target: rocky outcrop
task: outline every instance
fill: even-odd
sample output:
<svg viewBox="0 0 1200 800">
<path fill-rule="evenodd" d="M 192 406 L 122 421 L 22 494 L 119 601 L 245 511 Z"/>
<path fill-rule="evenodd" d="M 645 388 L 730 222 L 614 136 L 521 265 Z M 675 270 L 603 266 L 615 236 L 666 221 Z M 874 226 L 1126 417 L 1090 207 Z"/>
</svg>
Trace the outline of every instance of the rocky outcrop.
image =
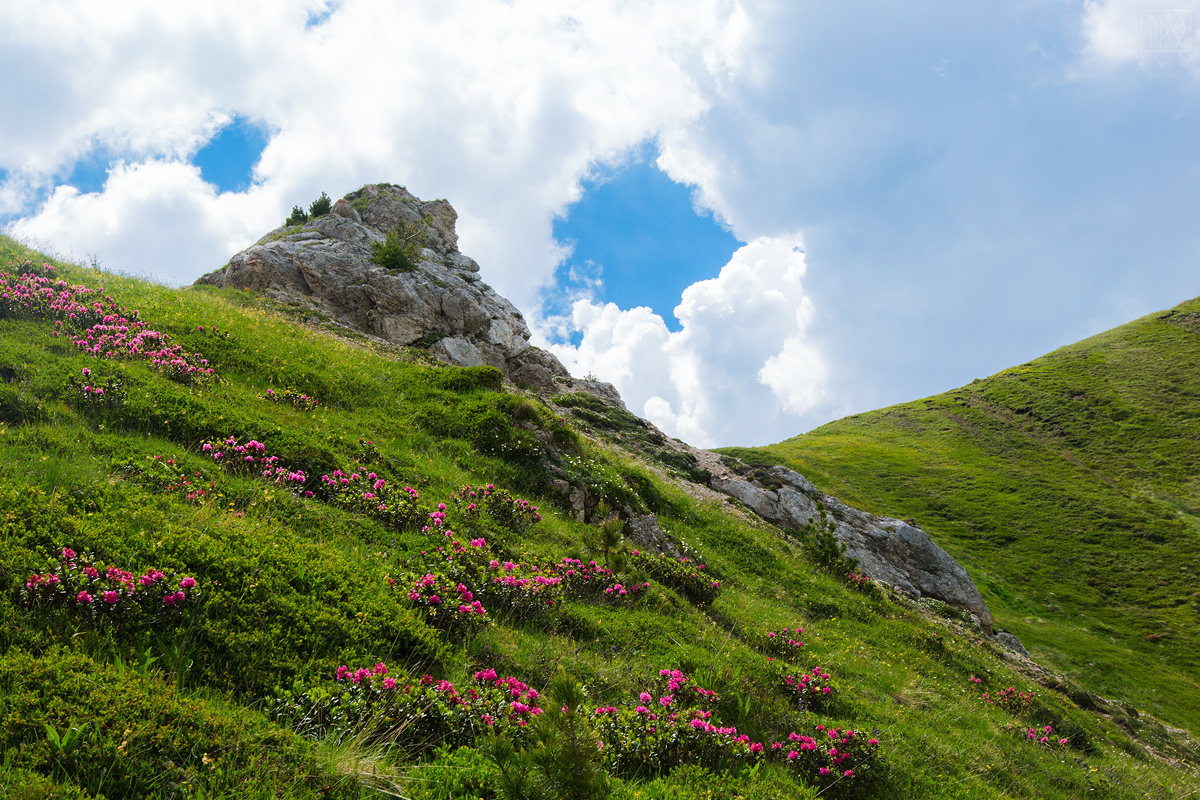
<svg viewBox="0 0 1200 800">
<path fill-rule="evenodd" d="M 789 529 L 798 530 L 808 522 L 819 518 L 819 501 L 835 526 L 834 535 L 846 545 L 846 554 L 859 560 L 859 569 L 870 578 L 887 583 L 914 597 L 931 597 L 971 612 L 984 630 L 990 632 L 993 618 L 979 591 L 963 567 L 930 539 L 928 535 L 913 523 L 877 516 L 852 508 L 834 497 L 822 494 L 803 475 L 777 465 L 767 472 L 779 489 L 764 489 L 726 470 L 715 473 L 709 486 L 740 501 L 761 517 Z"/>
<path fill-rule="evenodd" d="M 249 248 L 234 255 L 226 266 L 199 279 L 196 283 L 261 291 L 279 301 L 307 306 L 342 325 L 393 345 L 424 345 L 435 358 L 460 366 L 490 365 L 499 368 L 511 381 L 543 393 L 585 391 L 624 406 L 612 384 L 574 379 L 553 355 L 530 345 L 530 331 L 520 311 L 480 279 L 478 263 L 457 250 L 456 211 L 445 200 L 421 201 L 401 187 L 383 184 L 367 186 L 335 202 L 332 212 L 302 224 L 274 229 Z M 420 253 L 412 270 L 386 269 L 372 262 L 372 246 L 402 223 L 423 230 Z"/>
<path fill-rule="evenodd" d="M 446 200 L 422 201 L 401 187 L 382 184 L 367 186 L 333 203 L 332 212 L 300 225 L 278 228 L 232 258 L 224 268 L 201 278 L 196 283 L 254 290 L 289 304 L 307 306 L 338 323 L 390 344 L 425 346 L 436 358 L 460 366 L 490 365 L 499 368 L 510 381 L 545 395 L 572 392 L 591 393 L 624 410 L 624 405 L 612 384 L 572 378 L 555 356 L 530 345 L 530 332 L 521 312 L 480 279 L 478 263 L 458 250 L 457 214 Z M 836 524 L 835 533 L 866 575 L 917 597 L 928 596 L 970 611 L 989 632 L 992 622 L 990 612 L 965 570 L 914 524 L 861 512 L 819 492 L 802 475 L 781 467 L 772 468 L 767 489 L 729 470 L 716 455 L 657 435 L 656 441 L 687 454 L 699 474 L 711 475 L 709 488 L 736 498 L 763 518 L 795 531 L 817 515 L 820 501 Z M 373 245 L 384 241 L 389 231 L 422 231 L 419 251 L 411 269 L 388 269 L 372 262 Z M 629 510 L 629 536 L 638 545 L 658 552 L 678 553 L 653 515 L 637 516 Z M 595 501 L 586 490 L 561 480 L 554 483 L 581 522 L 588 519 Z"/>
</svg>

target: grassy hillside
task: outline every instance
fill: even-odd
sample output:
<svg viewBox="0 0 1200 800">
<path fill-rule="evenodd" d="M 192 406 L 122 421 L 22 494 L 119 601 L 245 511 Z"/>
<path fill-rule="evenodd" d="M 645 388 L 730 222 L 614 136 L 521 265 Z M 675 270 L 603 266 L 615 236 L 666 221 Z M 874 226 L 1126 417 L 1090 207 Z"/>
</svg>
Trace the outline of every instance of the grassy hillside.
<svg viewBox="0 0 1200 800">
<path fill-rule="evenodd" d="M 917 520 L 938 543 L 962 561 L 979 584 L 1000 625 L 1017 634 L 1037 658 L 1105 696 L 1116 697 L 1196 731 L 1200 725 L 1200 299 L 1139 320 L 948 393 L 841 420 L 755 453 L 757 457 L 781 460 L 809 477 L 823 490 L 868 510 Z"/>
<path fill-rule="evenodd" d="M 1121 705 L 1095 705 L 1088 679 L 1070 683 L 1011 659 L 950 609 L 891 596 L 872 583 L 854 587 L 813 570 L 795 540 L 724 503 L 696 499 L 677 478 L 586 436 L 534 397 L 504 390 L 497 371 L 429 365 L 419 352 L 386 349 L 291 322 L 254 297 L 238 291 L 176 291 L 62 264 L 47 272 L 40 256 L 0 238 L 0 263 L 13 262 L 0 289 L 0 798 L 519 797 L 707 798 L 1194 796 L 1200 752 L 1189 738 Z M 564 480 L 629 513 L 656 513 L 662 527 L 689 554 L 684 562 L 636 551 L 615 525 L 586 524 L 572 517 L 554 482 Z"/>
</svg>

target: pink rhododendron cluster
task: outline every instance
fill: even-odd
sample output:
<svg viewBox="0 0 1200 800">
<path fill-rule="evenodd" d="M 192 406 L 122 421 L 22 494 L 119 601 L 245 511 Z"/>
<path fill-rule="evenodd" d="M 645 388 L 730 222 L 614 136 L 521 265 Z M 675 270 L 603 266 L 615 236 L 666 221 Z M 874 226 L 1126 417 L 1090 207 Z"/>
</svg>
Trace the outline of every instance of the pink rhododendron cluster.
<svg viewBox="0 0 1200 800">
<path fill-rule="evenodd" d="M 421 524 L 427 513 L 419 504 L 420 495 L 411 485 L 400 488 L 373 472 L 359 469 L 348 472 L 336 469 L 331 475 L 322 475 L 320 479 L 320 489 L 323 499 L 344 509 L 377 519 L 397 529 L 413 528 Z"/>
<path fill-rule="evenodd" d="M 674 589 L 696 604 L 703 606 L 713 602 L 719 594 L 721 584 L 704 573 L 705 564 L 694 564 L 689 558 L 675 559 L 663 554 L 649 554 L 634 549 L 631 567 L 642 569 L 661 583 Z"/>
<path fill-rule="evenodd" d="M 24 605 L 33 608 L 59 608 L 99 620 L 117 621 L 133 616 L 149 615 L 154 620 L 171 611 L 176 611 L 193 600 L 199 584 L 192 576 L 170 576 L 152 567 L 136 578 L 132 572 L 103 564 L 89 555 L 80 556 L 70 548 L 63 548 L 56 564 L 44 572 L 33 572 L 24 582 L 21 593 Z"/>
<path fill-rule="evenodd" d="M 1022 692 L 1011 686 L 992 693 L 984 692 L 981 697 L 982 701 L 990 705 L 995 705 L 1015 715 L 1020 715 L 1028 711 L 1034 701 L 1035 691 Z"/>
<path fill-rule="evenodd" d="M 463 485 L 451 495 L 450 501 L 456 509 L 460 527 L 466 529 L 473 528 L 477 519 L 482 515 L 486 515 L 505 528 L 515 533 L 521 533 L 541 520 L 538 508 L 526 500 L 513 497 L 505 490 L 499 489 L 492 484 L 484 486 Z M 439 508 L 444 513 L 445 508 Z"/>
<path fill-rule="evenodd" d="M 174 378 L 193 383 L 209 382 L 215 378 L 214 371 L 199 353 L 186 353 L 180 345 L 170 344 L 168 334 L 148 328 L 137 310 L 127 311 L 100 287 L 94 289 L 53 279 L 53 266 L 46 264 L 38 268 L 25 261 L 19 274 L 8 272 L 0 273 L 0 315 L 55 321 L 54 337 L 67 333 L 74 345 L 92 357 L 106 359 L 130 358 L 144 360 Z"/>
<path fill-rule="evenodd" d="M 797 699 L 801 709 L 811 709 L 818 710 L 828 708 L 835 699 L 836 693 L 830 682 L 830 675 L 819 667 L 813 667 L 812 669 L 793 674 L 786 671 L 781 681 Z"/>
<path fill-rule="evenodd" d="M 644 690 L 624 700 L 602 702 L 576 709 L 583 724 L 591 725 L 602 743 L 604 769 L 625 778 L 660 776 L 683 764 L 695 764 L 716 772 L 766 762 L 782 764 L 803 780 L 838 794 L 853 794 L 884 775 L 887 763 L 880 758 L 880 741 L 854 729 L 816 725 L 807 732 L 792 732 L 782 741 L 755 741 L 733 726 L 723 725 L 713 712 L 719 698 L 680 670 L 663 668 Z M 384 664 L 354 669 L 341 665 L 334 676 L 341 694 L 318 691 L 301 697 L 293 708 L 304 721 L 324 720 L 325 730 L 334 725 L 359 730 L 369 721 L 405 744 L 428 746 L 471 746 L 492 733 L 509 736 L 518 743 L 531 744 L 529 724 L 543 712 L 540 693 L 513 676 L 501 678 L 493 668 L 475 671 L 472 684 L 464 689 L 426 675 L 415 681 L 395 681 Z"/>
<path fill-rule="evenodd" d="M 146 456 L 148 463 L 144 469 L 138 470 L 131 466 L 126 466 L 126 471 L 139 473 L 139 478 L 165 494 L 173 494 L 188 502 L 200 503 L 209 498 L 216 489 L 216 481 L 206 480 L 206 476 L 198 470 L 190 473 L 180 469 L 173 458 L 160 455 Z"/>
<path fill-rule="evenodd" d="M 765 641 L 761 640 L 762 648 L 766 653 L 774 658 L 789 659 L 799 658 L 804 644 L 801 638 L 803 631 L 802 627 L 797 626 L 796 628 L 784 628 L 778 631 L 768 631 L 765 636 Z"/>
<path fill-rule="evenodd" d="M 202 443 L 200 450 L 216 464 L 229 472 L 236 474 L 257 474 L 273 482 L 298 487 L 303 486 L 307 478 L 303 471 L 290 469 L 282 465 L 278 456 L 267 455 L 265 445 L 253 439 L 241 444 L 236 437 L 230 436 L 223 440 L 212 440 Z"/>
</svg>

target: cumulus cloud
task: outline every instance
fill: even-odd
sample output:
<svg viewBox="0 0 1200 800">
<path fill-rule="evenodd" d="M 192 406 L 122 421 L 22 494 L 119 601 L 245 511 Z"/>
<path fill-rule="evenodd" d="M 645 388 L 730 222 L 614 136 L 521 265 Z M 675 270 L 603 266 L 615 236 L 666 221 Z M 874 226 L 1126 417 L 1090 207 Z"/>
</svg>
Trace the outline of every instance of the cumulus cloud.
<svg viewBox="0 0 1200 800">
<path fill-rule="evenodd" d="M 547 345 L 576 376 L 591 373 L 615 384 L 629 407 L 671 434 L 699 446 L 772 442 L 781 416 L 807 414 L 824 401 L 828 374 L 819 346 L 809 331 L 815 309 L 804 288 L 805 258 L 797 237 L 760 237 L 736 251 L 717 277 L 688 286 L 674 312 L 681 330 L 670 332 L 662 318 L 647 308 L 624 309 L 582 298 L 575 301 L 569 320 L 558 320 L 560 329 L 580 332 L 580 342 Z"/>
<path fill-rule="evenodd" d="M 197 167 L 179 162 L 154 160 L 132 164 L 117 164 L 110 173 L 103 192 L 81 193 L 72 186 L 60 186 L 50 195 L 39 214 L 13 225 L 13 233 L 19 238 L 48 243 L 68 257 L 96 256 L 105 265 L 170 284 L 190 283 L 199 273 L 219 268 L 240 245 L 277 225 L 273 208 L 277 199 L 268 188 L 258 187 L 247 193 L 216 193 L 213 186 L 202 181 Z M 120 264 L 105 263 L 109 253 L 119 253 Z M 190 251 L 180 247 L 182 243 L 192 244 Z"/>
<path fill-rule="evenodd" d="M 57 240 L 68 250 L 98 231 L 85 245 L 112 266 L 149 270 L 183 283 L 211 268 L 285 216 L 292 204 L 305 204 L 323 190 L 337 194 L 380 179 L 402 183 L 421 197 L 447 197 L 460 212 L 461 245 L 484 265 L 486 279 L 520 305 L 532 306 L 539 286 L 551 281 L 560 254 L 551 246 L 551 219 L 579 196 L 579 181 L 595 164 L 618 161 L 641 143 L 699 117 L 709 105 L 709 87 L 738 73 L 745 56 L 747 18 L 734 0 L 679 0 L 611 5 L 586 0 L 436 3 L 348 0 L 323 17 L 324 3 L 214 1 L 192 6 L 141 0 L 113 9 L 82 1 L 9 5 L 0 42 L 0 66 L 10 78 L 0 89 L 0 105 L 23 113 L 0 115 L 0 169 L 8 172 L 0 200 L 8 210 L 24 202 L 16 232 Z M 272 135 L 245 196 L 265 212 L 202 187 L 186 166 L 191 157 L 234 115 L 261 126 Z M 100 193 L 85 195 L 58 188 L 77 160 L 95 152 L 117 153 L 125 164 Z M 196 225 L 173 225 L 170 237 L 146 230 L 154 196 L 167 208 L 187 209 Z"/>
</svg>

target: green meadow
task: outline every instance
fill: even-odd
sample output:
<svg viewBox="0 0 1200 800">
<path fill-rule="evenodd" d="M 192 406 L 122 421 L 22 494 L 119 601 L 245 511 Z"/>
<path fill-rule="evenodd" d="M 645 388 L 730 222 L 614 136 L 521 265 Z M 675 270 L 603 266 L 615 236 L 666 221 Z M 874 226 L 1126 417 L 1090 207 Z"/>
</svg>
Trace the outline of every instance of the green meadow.
<svg viewBox="0 0 1200 800">
<path fill-rule="evenodd" d="M 437 365 L 422 350 L 387 348 L 328 325 L 302 325 L 251 292 L 167 288 L 59 262 L 0 238 L 0 264 L 8 263 L 0 308 L 0 798 L 788 798 L 1195 797 L 1200 786 L 1196 673 L 1197 413 L 1200 344 L 1187 306 L 1178 324 L 1153 318 L 943 397 L 844 421 L 770 449 L 830 492 L 869 510 L 915 518 L 974 575 L 1002 626 L 1020 635 L 1046 670 L 1011 656 L 950 608 L 839 580 L 806 560 L 798 537 L 689 489 L 685 470 L 616 446 L 534 396 L 503 384 L 498 370 Z M 685 558 L 659 558 L 628 540 L 616 512 L 654 515 Z M 555 481 L 586 489 L 602 511 L 578 520 Z M 566 401 L 600 419 L 627 421 L 583 396 Z"/>
<path fill-rule="evenodd" d="M 813 480 L 821 489 L 861 508 L 915 520 L 972 573 L 1000 626 L 1018 635 L 1038 661 L 1099 694 L 1149 711 L 1176 726 L 1200 731 L 1200 402 L 1200 298 L 1141 319 L 944 394 L 840 420 L 768 448 L 741 453 L 788 464 Z"/>
</svg>

